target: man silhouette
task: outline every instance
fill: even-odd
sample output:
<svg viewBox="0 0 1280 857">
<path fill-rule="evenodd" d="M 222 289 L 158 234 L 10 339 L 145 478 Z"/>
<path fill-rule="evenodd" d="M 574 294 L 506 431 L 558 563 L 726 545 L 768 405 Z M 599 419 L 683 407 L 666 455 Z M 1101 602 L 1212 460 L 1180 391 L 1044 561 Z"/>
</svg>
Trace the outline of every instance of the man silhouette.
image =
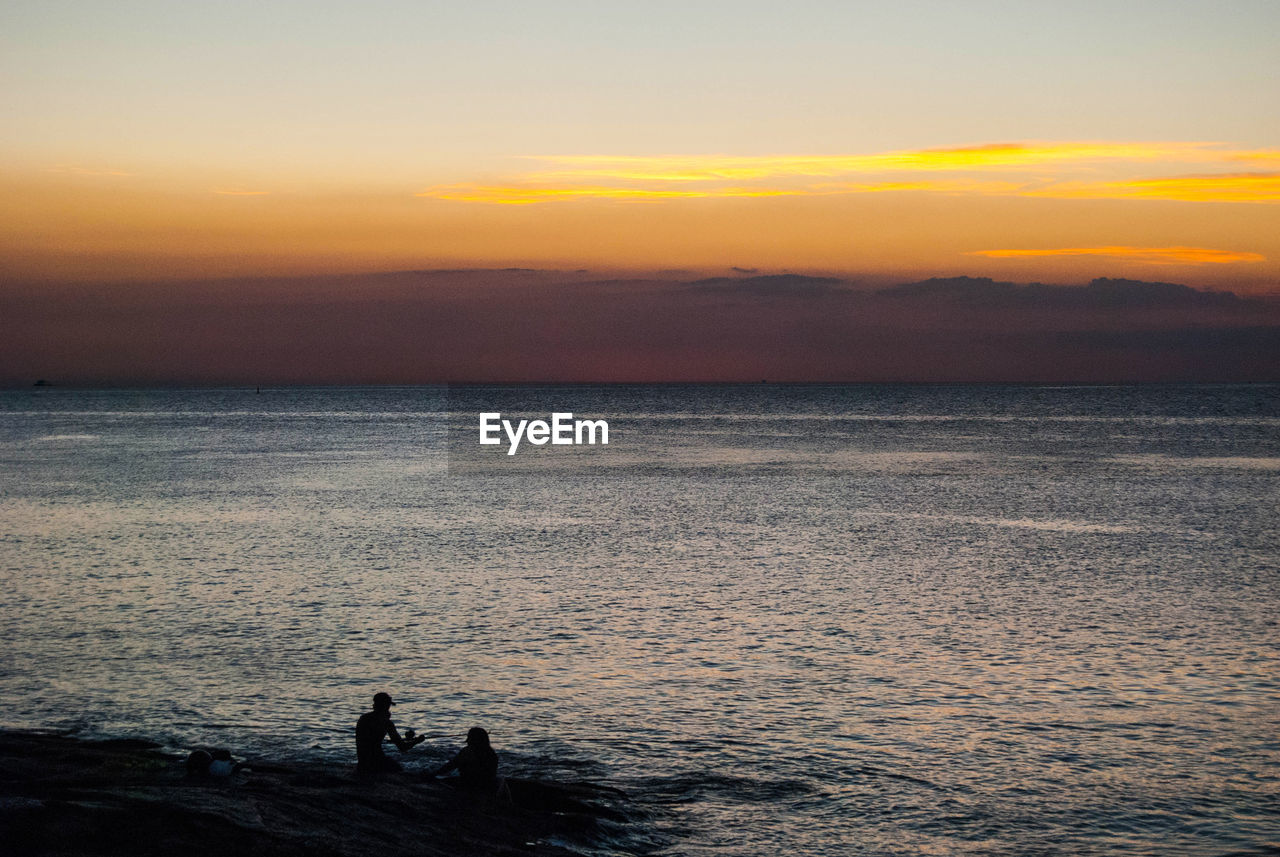
<svg viewBox="0 0 1280 857">
<path fill-rule="evenodd" d="M 402 767 L 397 761 L 386 756 L 383 750 L 383 739 L 389 735 L 392 741 L 403 753 L 425 740 L 424 736 L 413 737 L 410 729 L 408 738 L 402 737 L 391 720 L 390 707 L 395 704 L 389 694 L 380 691 L 373 698 L 373 709 L 360 716 L 356 725 L 356 739 L 358 763 L 358 772 L 369 774 L 401 771 Z"/>
</svg>

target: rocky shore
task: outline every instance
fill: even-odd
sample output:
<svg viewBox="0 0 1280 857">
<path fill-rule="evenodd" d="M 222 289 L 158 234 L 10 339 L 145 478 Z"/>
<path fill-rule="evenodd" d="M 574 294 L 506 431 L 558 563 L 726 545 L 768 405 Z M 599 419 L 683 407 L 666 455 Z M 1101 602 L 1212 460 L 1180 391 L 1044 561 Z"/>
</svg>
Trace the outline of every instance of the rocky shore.
<svg viewBox="0 0 1280 857">
<path fill-rule="evenodd" d="M 443 783 L 405 773 L 367 781 L 356 777 L 354 769 L 314 763 L 256 763 L 228 778 L 193 778 L 186 775 L 185 759 L 141 740 L 86 741 L 58 735 L 0 732 L 0 837 L 5 853 L 32 855 L 179 855 L 183 857 L 267 855 L 274 857 L 346 855 L 578 855 L 628 824 L 623 795 L 594 785 L 510 780 L 511 803 L 468 796 Z"/>
</svg>

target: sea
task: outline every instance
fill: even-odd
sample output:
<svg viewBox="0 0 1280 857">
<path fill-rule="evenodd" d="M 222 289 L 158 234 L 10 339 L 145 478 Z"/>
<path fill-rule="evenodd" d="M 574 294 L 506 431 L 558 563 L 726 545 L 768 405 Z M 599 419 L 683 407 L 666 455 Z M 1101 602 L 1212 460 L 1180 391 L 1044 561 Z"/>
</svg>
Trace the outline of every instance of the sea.
<svg viewBox="0 0 1280 857">
<path fill-rule="evenodd" d="M 430 738 L 402 759 L 411 771 L 447 759 L 472 725 L 488 728 L 505 774 L 615 788 L 626 818 L 565 846 L 592 855 L 1276 855 L 1280 840 L 1280 385 L 990 386 L 760 384 L 95 390 L 36 388 L 0 392 L 0 726 L 94 737 L 146 737 L 174 749 L 226 746 L 239 758 L 354 764 L 353 724 L 378 690 L 396 697 L 395 721 Z M 609 422 L 609 445 L 479 445 L 480 413 L 534 420 L 561 413 Z"/>
</svg>

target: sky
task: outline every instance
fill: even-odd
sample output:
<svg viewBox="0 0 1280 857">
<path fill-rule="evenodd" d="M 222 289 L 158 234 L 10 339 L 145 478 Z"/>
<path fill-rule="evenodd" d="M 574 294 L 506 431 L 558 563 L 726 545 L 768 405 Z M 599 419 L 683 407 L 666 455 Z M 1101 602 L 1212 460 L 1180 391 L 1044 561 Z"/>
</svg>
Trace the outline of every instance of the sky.
<svg viewBox="0 0 1280 857">
<path fill-rule="evenodd" d="M 375 275 L 406 270 L 536 268 L 639 282 L 788 273 L 835 277 L 855 291 L 957 276 L 1082 286 L 1097 277 L 1180 283 L 1260 299 L 1280 292 L 1280 9 L 1275 2 L 788 2 L 155 3 L 17 2 L 0 8 L 0 299 L 53 312 L 72 285 L 116 308 L 165 310 L 143 286 L 162 283 L 228 312 L 266 299 L 282 323 L 304 307 L 278 298 L 342 283 L 377 292 Z M 222 372 L 213 367 L 201 377 L 238 381 L 253 369 Z M 472 281 L 495 301 L 506 279 Z M 153 378 L 123 363 L 113 379 Z M 409 374 L 427 381 L 446 370 L 438 364 Z M 329 370 L 299 371 L 299 380 L 324 381 Z M 53 355 L 32 345 L 31 365 Z M 68 364 L 71 377 L 98 377 Z M 370 368 L 368 378 L 401 375 Z M 791 375 L 823 374 L 797 365 Z"/>
</svg>

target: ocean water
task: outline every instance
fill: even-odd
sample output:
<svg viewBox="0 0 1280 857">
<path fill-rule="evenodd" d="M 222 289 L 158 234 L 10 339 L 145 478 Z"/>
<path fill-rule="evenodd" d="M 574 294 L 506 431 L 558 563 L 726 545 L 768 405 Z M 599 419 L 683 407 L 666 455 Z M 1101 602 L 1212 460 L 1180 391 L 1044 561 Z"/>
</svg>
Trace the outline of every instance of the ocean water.
<svg viewBox="0 0 1280 857">
<path fill-rule="evenodd" d="M 1276 853 L 1280 838 L 1280 386 L 1005 387 L 764 385 L 112 391 L 30 390 L 0 392 L 0 725 L 231 747 L 239 756 L 353 761 L 352 724 L 377 689 L 397 697 L 396 721 L 432 736 L 406 763 L 434 764 L 476 723 L 488 727 L 507 773 L 598 782 L 627 792 L 631 822 L 577 846 L 589 852 L 677 855 L 1030 854 L 1222 855 Z M 479 412 L 545 417 L 554 410 L 610 420 L 609 447 L 478 447 Z"/>
</svg>

